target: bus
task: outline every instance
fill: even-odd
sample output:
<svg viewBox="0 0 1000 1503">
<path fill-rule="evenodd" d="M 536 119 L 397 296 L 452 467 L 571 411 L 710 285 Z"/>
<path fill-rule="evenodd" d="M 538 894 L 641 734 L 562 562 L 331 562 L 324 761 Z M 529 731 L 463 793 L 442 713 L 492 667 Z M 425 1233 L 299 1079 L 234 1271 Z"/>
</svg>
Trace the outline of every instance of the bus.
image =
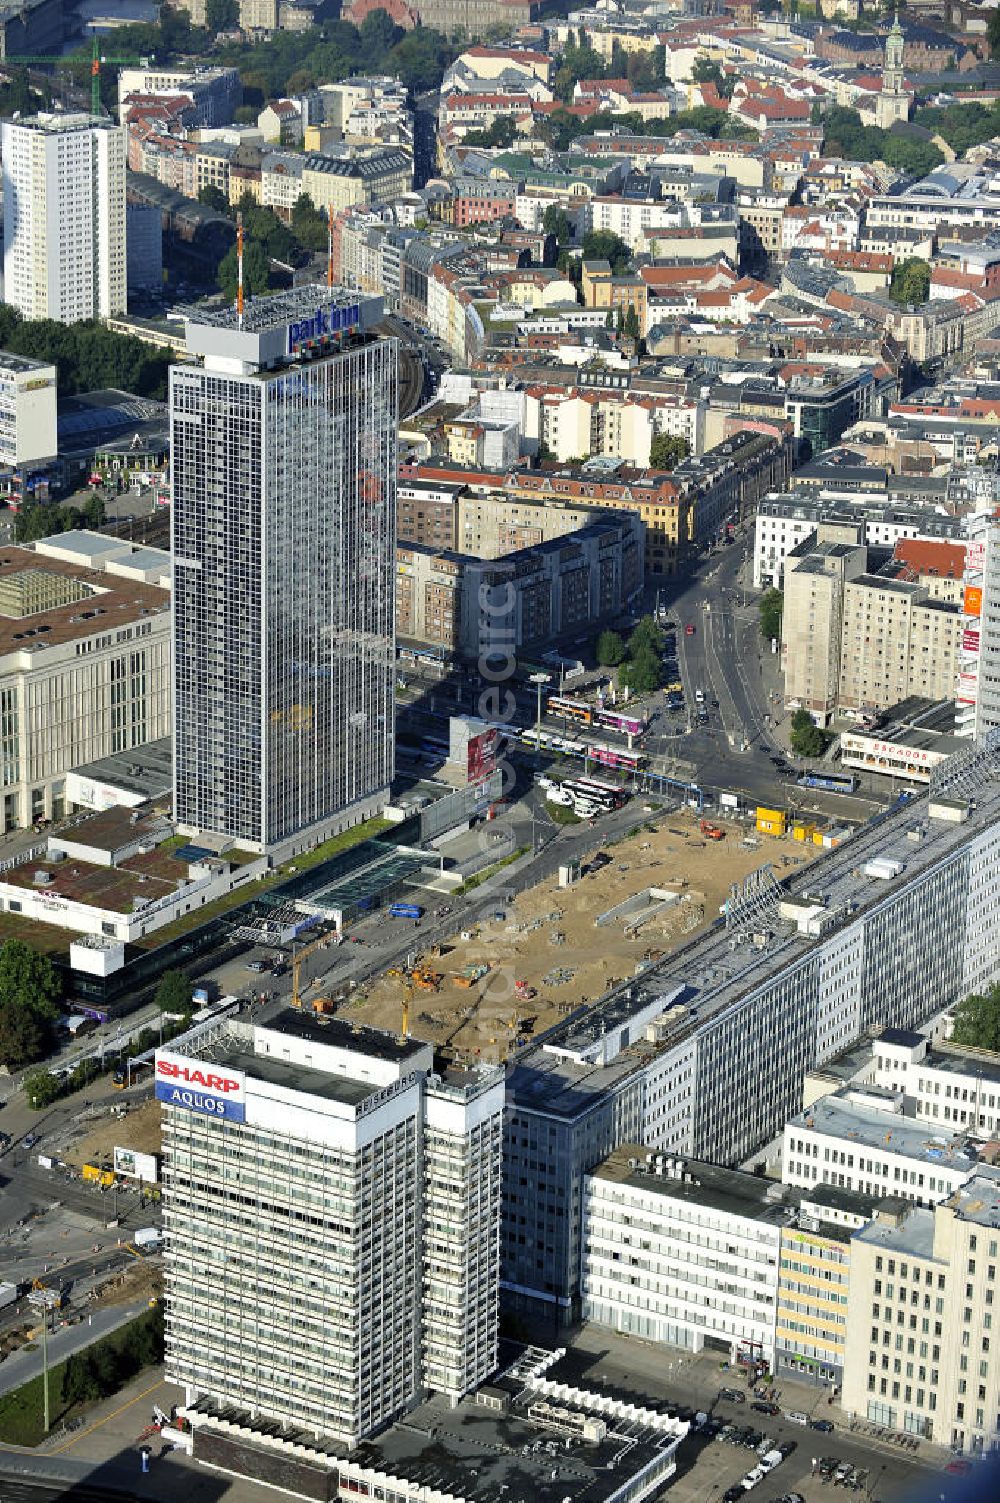
<svg viewBox="0 0 1000 1503">
<path fill-rule="evenodd" d="M 644 767 L 647 759 L 638 752 L 611 747 L 603 744 L 592 744 L 587 749 L 589 757 L 602 765 L 634 773 Z"/>
<path fill-rule="evenodd" d="M 644 734 L 647 728 L 646 721 L 636 714 L 627 714 L 612 710 L 597 710 L 595 720 L 598 726 L 624 734 L 639 736 Z"/>
<path fill-rule="evenodd" d="M 573 795 L 574 801 L 584 801 L 598 806 L 602 811 L 609 812 L 620 807 L 620 801 L 614 792 L 608 792 L 596 787 L 585 779 L 570 779 L 563 782 L 561 786 Z"/>
<path fill-rule="evenodd" d="M 797 779 L 798 785 L 807 788 L 849 794 L 854 793 L 858 786 L 858 778 L 851 773 L 807 773 Z"/>
<path fill-rule="evenodd" d="M 592 725 L 595 712 L 593 706 L 585 702 L 559 696 L 549 696 L 546 701 L 547 713 L 553 717 L 585 725 Z"/>
<path fill-rule="evenodd" d="M 626 803 L 630 795 L 630 790 L 606 780 L 585 776 L 576 780 L 576 786 L 592 794 L 613 799 L 615 808 L 621 807 Z"/>
<path fill-rule="evenodd" d="M 420 919 L 424 913 L 424 908 L 416 904 L 404 902 L 395 902 L 390 905 L 389 912 L 389 918 L 403 918 Z"/>
</svg>

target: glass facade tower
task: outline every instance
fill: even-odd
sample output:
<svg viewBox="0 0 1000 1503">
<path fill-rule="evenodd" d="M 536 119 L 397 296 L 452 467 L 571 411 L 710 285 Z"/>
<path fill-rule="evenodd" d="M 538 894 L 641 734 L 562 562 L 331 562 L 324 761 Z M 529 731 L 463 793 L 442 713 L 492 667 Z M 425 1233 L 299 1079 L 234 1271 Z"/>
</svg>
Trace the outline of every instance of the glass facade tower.
<svg viewBox="0 0 1000 1503">
<path fill-rule="evenodd" d="M 308 288 L 253 303 L 241 329 L 234 314 L 188 328 L 188 344 L 203 362 L 172 368 L 170 389 L 173 504 L 175 699 L 175 817 L 183 830 L 224 836 L 252 849 L 292 851 L 374 813 L 386 802 L 393 765 L 395 454 L 397 419 L 397 349 L 395 341 L 366 333 L 381 300 L 347 301 L 329 288 Z"/>
</svg>

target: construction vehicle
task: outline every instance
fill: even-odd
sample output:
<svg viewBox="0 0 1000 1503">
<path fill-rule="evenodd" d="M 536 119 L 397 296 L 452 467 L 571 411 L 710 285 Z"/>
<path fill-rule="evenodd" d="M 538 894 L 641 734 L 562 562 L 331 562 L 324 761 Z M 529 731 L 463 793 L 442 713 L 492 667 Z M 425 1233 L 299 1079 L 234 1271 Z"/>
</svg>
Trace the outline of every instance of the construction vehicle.
<svg viewBox="0 0 1000 1503">
<path fill-rule="evenodd" d="M 296 1008 L 302 1008 L 302 1002 L 300 982 L 301 978 L 301 968 L 303 961 L 317 950 L 326 946 L 327 940 L 325 934 L 308 944 L 298 949 L 293 956 L 292 969 L 292 994 L 290 1000 L 291 1005 Z"/>
<path fill-rule="evenodd" d="M 423 967 L 416 967 L 410 973 L 410 978 L 415 986 L 423 990 L 438 991 L 440 987 L 443 977 L 441 973 L 435 972 Z"/>
<path fill-rule="evenodd" d="M 103 113 L 101 94 L 101 70 L 105 65 L 146 67 L 151 58 L 109 56 L 101 53 L 98 35 L 93 36 L 92 56 L 90 64 L 91 82 L 91 113 L 99 118 Z M 5 65 L 27 66 L 32 65 L 47 65 L 66 68 L 80 65 L 81 60 L 65 56 L 45 55 L 7 55 L 4 59 Z"/>
<path fill-rule="evenodd" d="M 719 827 L 706 820 L 702 819 L 700 823 L 700 832 L 708 838 L 715 841 L 720 841 L 725 839 L 725 832 Z"/>
</svg>

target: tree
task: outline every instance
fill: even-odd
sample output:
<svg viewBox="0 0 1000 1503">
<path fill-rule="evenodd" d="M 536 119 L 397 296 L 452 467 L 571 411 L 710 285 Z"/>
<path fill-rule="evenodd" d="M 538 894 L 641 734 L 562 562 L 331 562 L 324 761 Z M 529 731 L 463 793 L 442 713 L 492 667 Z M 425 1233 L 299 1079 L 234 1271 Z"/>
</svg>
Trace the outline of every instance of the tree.
<svg viewBox="0 0 1000 1503">
<path fill-rule="evenodd" d="M 62 1083 L 57 1077 L 47 1070 L 37 1070 L 25 1075 L 23 1084 L 28 1105 L 34 1109 L 41 1109 L 55 1101 L 62 1093 L 63 1088 Z"/>
<path fill-rule="evenodd" d="M 1000 55 L 1000 11 L 993 9 L 990 14 L 987 30 L 987 36 L 989 43 L 992 58 Z"/>
<path fill-rule="evenodd" d="M 191 982 L 185 974 L 176 970 L 168 970 L 162 976 L 155 995 L 155 1002 L 162 1012 L 186 1015 L 190 1015 L 193 1010 Z"/>
<path fill-rule="evenodd" d="M 691 76 L 693 81 L 697 83 L 710 83 L 714 84 L 719 95 L 727 99 L 731 97 L 736 81 L 727 77 L 718 63 L 702 54 L 696 58 L 692 68 Z"/>
<path fill-rule="evenodd" d="M 206 0 L 205 17 L 205 23 L 207 28 L 211 33 L 215 34 L 233 29 L 239 22 L 239 9 L 238 0 Z"/>
<path fill-rule="evenodd" d="M 642 694 L 652 693 L 661 686 L 663 679 L 662 663 L 659 656 L 644 646 L 623 665 L 619 673 L 620 681 L 627 686 L 632 693 Z"/>
<path fill-rule="evenodd" d="M 628 244 L 612 231 L 591 230 L 584 235 L 582 243 L 583 260 L 608 260 L 614 274 L 619 275 L 629 267 L 632 257 L 632 252 Z"/>
<path fill-rule="evenodd" d="M 651 438 L 649 464 L 650 468 L 663 472 L 670 472 L 677 463 L 689 454 L 689 445 L 687 439 L 680 435 L 673 435 L 665 433 L 655 433 Z"/>
<path fill-rule="evenodd" d="M 822 756 L 828 743 L 828 737 L 815 723 L 808 711 L 800 708 L 792 715 L 790 740 L 792 749 L 800 757 L 817 758 Z"/>
<path fill-rule="evenodd" d="M 931 275 L 931 269 L 928 263 L 919 258 L 911 257 L 894 265 L 889 292 L 890 299 L 903 306 L 922 305 L 928 298 Z"/>
<path fill-rule="evenodd" d="M 662 653 L 663 643 L 662 633 L 650 614 L 642 617 L 632 632 L 628 646 L 629 656 L 634 657 L 642 651 L 648 651 L 658 656 Z"/>
<path fill-rule="evenodd" d="M 199 202 L 217 212 L 228 215 L 230 208 L 229 200 L 219 187 L 213 184 L 206 184 L 199 191 L 198 197 Z"/>
<path fill-rule="evenodd" d="M 641 336 L 641 328 L 637 311 L 631 302 L 627 307 L 623 320 L 622 332 L 627 339 L 637 342 Z"/>
<path fill-rule="evenodd" d="M 487 129 L 468 132 L 465 138 L 465 144 L 484 149 L 500 148 L 505 149 L 512 145 L 517 135 L 516 123 L 512 115 L 503 114 L 494 117 Z"/>
<path fill-rule="evenodd" d="M 244 245 L 244 296 L 252 296 L 267 291 L 269 284 L 269 270 L 267 257 L 262 247 L 255 241 L 250 241 Z M 220 290 L 230 303 L 235 303 L 238 283 L 237 247 L 233 246 L 222 259 L 217 270 L 217 279 Z"/>
<path fill-rule="evenodd" d="M 564 209 L 555 204 L 548 204 L 542 216 L 542 227 L 545 233 L 554 235 L 560 248 L 572 242 L 573 236 L 573 225 Z"/>
<path fill-rule="evenodd" d="M 986 994 L 970 994 L 956 1007 L 951 1042 L 960 1045 L 1000 1052 L 1000 984 L 993 984 Z"/>
<path fill-rule="evenodd" d="M 0 948 L 0 1002 L 35 1012 L 42 1018 L 53 1021 L 59 1013 L 57 1005 L 62 993 L 62 988 L 51 960 L 21 940 L 9 939 Z"/>
<path fill-rule="evenodd" d="M 769 640 L 776 639 L 780 640 L 783 608 L 783 593 L 776 588 L 771 588 L 764 593 L 759 603 L 760 630 L 763 637 Z"/>
<path fill-rule="evenodd" d="M 625 660 L 627 648 L 624 641 L 620 635 L 612 630 L 606 629 L 600 633 L 597 639 L 595 653 L 597 662 L 600 666 L 617 667 Z"/>
<path fill-rule="evenodd" d="M 308 195 L 300 194 L 292 210 L 291 229 L 296 238 L 305 249 L 312 252 L 326 251 L 328 247 L 328 225 L 327 216 L 316 209 Z"/>
<path fill-rule="evenodd" d="M 359 29 L 359 33 L 362 52 L 380 66 L 385 55 L 404 37 L 405 33 L 392 19 L 386 10 L 379 8 L 369 12 L 365 17 Z"/>
</svg>

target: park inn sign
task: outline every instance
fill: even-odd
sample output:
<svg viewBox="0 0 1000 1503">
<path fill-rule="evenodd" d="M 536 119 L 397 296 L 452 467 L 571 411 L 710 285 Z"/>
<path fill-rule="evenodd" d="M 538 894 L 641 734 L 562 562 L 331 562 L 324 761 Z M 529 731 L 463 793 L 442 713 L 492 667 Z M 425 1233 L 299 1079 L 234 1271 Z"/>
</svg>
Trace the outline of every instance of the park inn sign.
<svg viewBox="0 0 1000 1503">
<path fill-rule="evenodd" d="M 357 327 L 361 318 L 360 304 L 342 306 L 331 304 L 327 308 L 317 307 L 313 315 L 288 324 L 287 354 L 292 356 L 300 347 L 344 333 Z"/>
</svg>

